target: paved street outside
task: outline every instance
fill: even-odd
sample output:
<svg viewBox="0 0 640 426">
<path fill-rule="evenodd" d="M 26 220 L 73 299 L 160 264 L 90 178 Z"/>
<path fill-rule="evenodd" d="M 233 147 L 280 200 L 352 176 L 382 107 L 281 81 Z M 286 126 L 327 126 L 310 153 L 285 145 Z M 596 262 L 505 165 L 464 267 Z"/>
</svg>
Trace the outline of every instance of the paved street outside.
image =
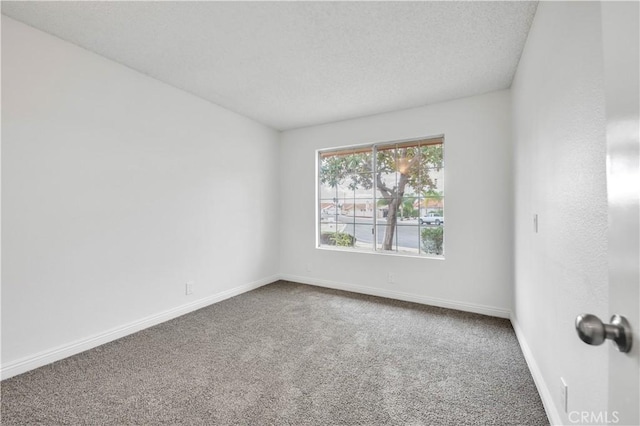
<svg viewBox="0 0 640 426">
<path fill-rule="evenodd" d="M 373 218 L 357 217 L 341 215 L 334 215 L 323 220 L 327 220 L 336 221 L 346 226 L 342 232 L 347 233 L 356 237 L 358 243 L 367 243 L 371 244 L 373 241 Z M 420 245 L 420 233 L 423 228 L 437 226 L 435 225 L 419 225 L 418 219 L 410 219 L 408 220 L 398 220 L 396 228 L 396 238 L 394 238 L 394 246 L 409 248 L 417 250 Z M 377 241 L 378 245 L 382 244 L 386 230 L 387 222 L 385 218 L 377 218 Z"/>
</svg>

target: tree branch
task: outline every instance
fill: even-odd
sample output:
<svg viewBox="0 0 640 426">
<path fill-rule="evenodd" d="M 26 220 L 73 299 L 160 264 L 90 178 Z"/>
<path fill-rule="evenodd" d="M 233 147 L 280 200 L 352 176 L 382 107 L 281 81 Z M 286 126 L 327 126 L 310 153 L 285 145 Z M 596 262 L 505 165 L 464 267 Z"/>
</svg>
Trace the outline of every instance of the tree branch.
<svg viewBox="0 0 640 426">
<path fill-rule="evenodd" d="M 382 181 L 381 177 L 381 173 L 377 173 L 376 176 L 377 189 L 379 190 L 385 199 L 391 200 L 395 198 L 394 193 L 393 195 L 393 190 L 389 189 Z"/>
<path fill-rule="evenodd" d="M 409 176 L 405 174 L 400 174 L 400 178 L 398 184 L 397 195 L 398 193 L 399 198 L 403 197 L 404 193 L 404 190 L 409 178 Z"/>
</svg>

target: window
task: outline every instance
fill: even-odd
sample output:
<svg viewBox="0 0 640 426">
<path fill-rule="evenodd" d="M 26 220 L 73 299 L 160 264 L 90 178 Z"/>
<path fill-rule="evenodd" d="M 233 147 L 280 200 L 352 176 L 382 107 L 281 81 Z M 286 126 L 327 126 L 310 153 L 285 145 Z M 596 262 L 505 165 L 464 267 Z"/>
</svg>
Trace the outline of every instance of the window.
<svg viewBox="0 0 640 426">
<path fill-rule="evenodd" d="M 431 138 L 318 151 L 318 226 L 317 245 L 324 248 L 444 257 L 444 137 Z"/>
</svg>

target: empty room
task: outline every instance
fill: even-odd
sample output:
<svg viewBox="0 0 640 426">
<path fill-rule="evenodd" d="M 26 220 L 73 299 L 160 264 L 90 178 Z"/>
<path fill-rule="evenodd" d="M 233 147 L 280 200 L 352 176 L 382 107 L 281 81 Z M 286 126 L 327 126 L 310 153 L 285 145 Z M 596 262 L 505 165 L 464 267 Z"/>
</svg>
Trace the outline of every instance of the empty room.
<svg viewBox="0 0 640 426">
<path fill-rule="evenodd" d="M 4 425 L 640 425 L 640 275 L 639 2 L 521 1 L 381 2 L 1 1 L 1 273 L 0 422 Z"/>
</svg>

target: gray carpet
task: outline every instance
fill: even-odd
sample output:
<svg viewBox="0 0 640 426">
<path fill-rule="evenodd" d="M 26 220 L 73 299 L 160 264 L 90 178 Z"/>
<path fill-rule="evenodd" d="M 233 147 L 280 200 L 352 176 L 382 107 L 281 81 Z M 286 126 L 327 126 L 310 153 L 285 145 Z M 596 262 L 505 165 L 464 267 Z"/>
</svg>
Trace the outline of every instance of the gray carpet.
<svg viewBox="0 0 640 426">
<path fill-rule="evenodd" d="M 511 326 L 507 320 L 280 281 L 72 357 L 1 382 L 1 412 L 3 425 L 113 424 L 282 425 L 548 425 L 545 413 Z"/>
</svg>

